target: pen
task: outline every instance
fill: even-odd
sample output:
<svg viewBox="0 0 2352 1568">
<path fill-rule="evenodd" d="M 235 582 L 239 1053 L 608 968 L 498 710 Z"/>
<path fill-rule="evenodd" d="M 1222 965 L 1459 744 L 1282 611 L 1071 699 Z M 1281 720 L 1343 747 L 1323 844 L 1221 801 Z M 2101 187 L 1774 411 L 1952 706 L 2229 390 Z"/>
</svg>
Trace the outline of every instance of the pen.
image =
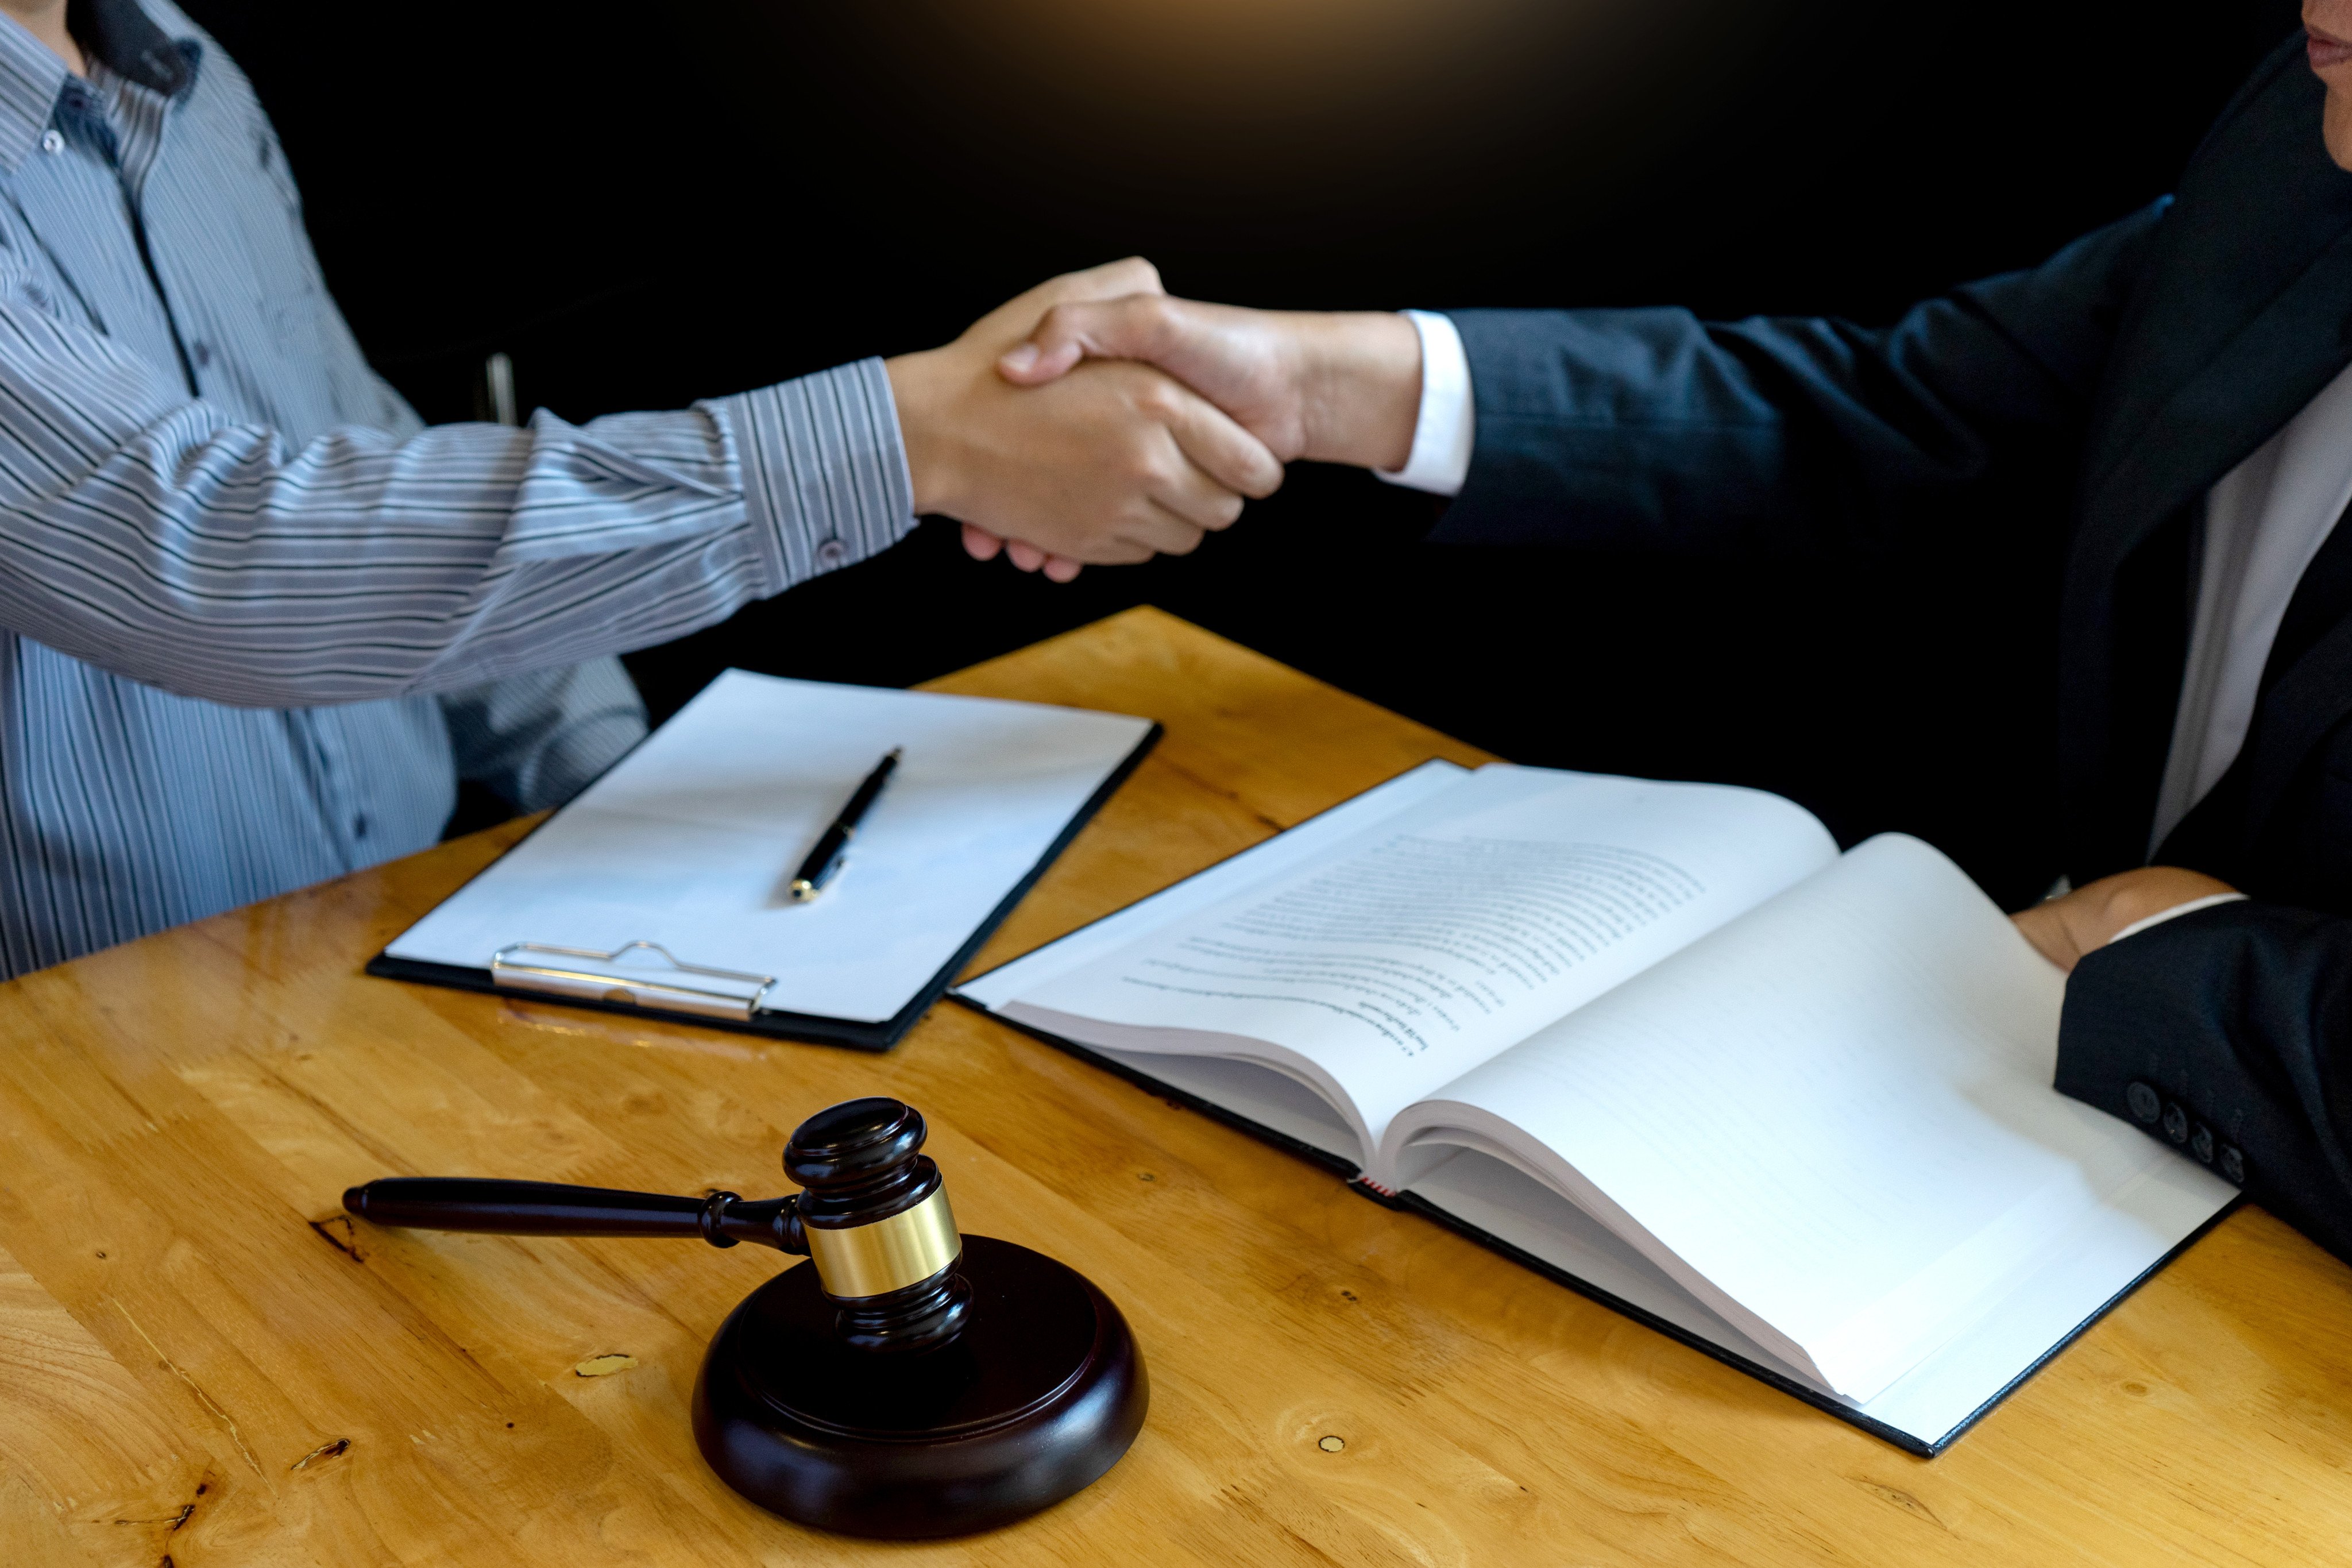
<svg viewBox="0 0 2352 1568">
<path fill-rule="evenodd" d="M 803 903 L 814 900 L 840 866 L 845 850 L 862 820 L 876 801 L 899 761 L 903 748 L 894 747 L 862 782 L 829 827 L 824 831 L 793 876 L 788 889 L 792 900 Z"/>
</svg>

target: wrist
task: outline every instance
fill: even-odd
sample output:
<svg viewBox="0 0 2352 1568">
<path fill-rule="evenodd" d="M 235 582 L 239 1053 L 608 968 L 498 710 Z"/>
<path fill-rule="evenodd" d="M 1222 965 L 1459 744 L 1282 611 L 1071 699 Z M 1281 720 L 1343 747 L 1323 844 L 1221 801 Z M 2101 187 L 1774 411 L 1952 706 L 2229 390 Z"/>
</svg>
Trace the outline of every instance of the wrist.
<svg viewBox="0 0 2352 1568">
<path fill-rule="evenodd" d="M 1391 312 L 1295 314 L 1293 336 L 1298 361 L 1293 373 L 1299 390 L 1306 458 L 1385 470 L 1402 468 L 1410 458 L 1420 409 L 1422 374 L 1421 337 L 1408 317 Z"/>
<path fill-rule="evenodd" d="M 2071 926 L 2079 950 L 2085 953 L 2105 945 L 2123 931 L 2196 900 L 2234 892 L 2229 884 L 2210 876 L 2180 868 L 2160 866 L 2142 868 L 2099 880 L 2058 903 L 2068 908 Z"/>
<path fill-rule="evenodd" d="M 2179 867 L 2149 867 L 2118 879 L 2116 891 L 2110 901 L 2109 919 L 2116 930 L 2190 901 L 2235 890 L 2227 883 L 2201 873 Z"/>
<path fill-rule="evenodd" d="M 961 468 L 945 408 L 954 368 L 949 347 L 896 356 L 884 362 L 898 415 L 909 477 L 913 513 L 958 515 Z"/>
</svg>

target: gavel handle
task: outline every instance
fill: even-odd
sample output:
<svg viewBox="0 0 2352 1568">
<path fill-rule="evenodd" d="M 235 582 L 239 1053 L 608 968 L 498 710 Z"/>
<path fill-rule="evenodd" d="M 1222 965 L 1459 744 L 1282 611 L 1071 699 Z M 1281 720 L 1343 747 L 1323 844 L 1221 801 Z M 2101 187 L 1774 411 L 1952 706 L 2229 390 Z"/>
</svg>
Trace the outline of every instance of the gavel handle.
<svg viewBox="0 0 2352 1568">
<path fill-rule="evenodd" d="M 698 1238 L 724 1248 L 746 1241 L 803 1256 L 808 1250 L 793 1196 L 747 1202 L 730 1192 L 696 1197 L 521 1181 L 459 1178 L 390 1177 L 351 1188 L 342 1195 L 345 1210 L 377 1226 L 511 1235 Z"/>
</svg>

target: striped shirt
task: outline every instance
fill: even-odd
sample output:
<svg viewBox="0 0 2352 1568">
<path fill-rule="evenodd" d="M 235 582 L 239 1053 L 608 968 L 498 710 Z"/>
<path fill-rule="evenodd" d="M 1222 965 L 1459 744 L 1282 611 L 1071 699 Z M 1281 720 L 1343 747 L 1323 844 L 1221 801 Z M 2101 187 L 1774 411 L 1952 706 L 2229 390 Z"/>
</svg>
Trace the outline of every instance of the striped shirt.
<svg viewBox="0 0 2352 1568">
<path fill-rule="evenodd" d="M 643 732 L 643 712 L 612 654 L 670 638 L 898 541 L 913 524 L 905 459 L 886 374 L 875 360 L 676 412 L 428 428 L 368 366 L 320 279 L 280 145 L 234 62 L 165 0 L 76 0 L 73 24 L 91 62 L 85 80 L 12 20 L 0 16 L 0 974 L 13 973 L 417 849 L 438 837 L 462 769 L 528 808 L 560 801 Z"/>
</svg>

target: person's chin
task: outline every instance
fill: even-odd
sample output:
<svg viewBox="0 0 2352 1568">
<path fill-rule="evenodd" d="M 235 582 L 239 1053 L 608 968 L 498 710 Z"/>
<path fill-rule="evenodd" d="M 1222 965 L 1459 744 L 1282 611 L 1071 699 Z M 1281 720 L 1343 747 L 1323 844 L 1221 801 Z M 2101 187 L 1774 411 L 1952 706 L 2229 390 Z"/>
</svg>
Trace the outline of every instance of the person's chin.
<svg viewBox="0 0 2352 1568">
<path fill-rule="evenodd" d="M 2323 112 L 2323 136 L 2329 157 L 2341 168 L 2352 173 L 2352 92 L 2331 86 L 2326 99 Z"/>
</svg>

